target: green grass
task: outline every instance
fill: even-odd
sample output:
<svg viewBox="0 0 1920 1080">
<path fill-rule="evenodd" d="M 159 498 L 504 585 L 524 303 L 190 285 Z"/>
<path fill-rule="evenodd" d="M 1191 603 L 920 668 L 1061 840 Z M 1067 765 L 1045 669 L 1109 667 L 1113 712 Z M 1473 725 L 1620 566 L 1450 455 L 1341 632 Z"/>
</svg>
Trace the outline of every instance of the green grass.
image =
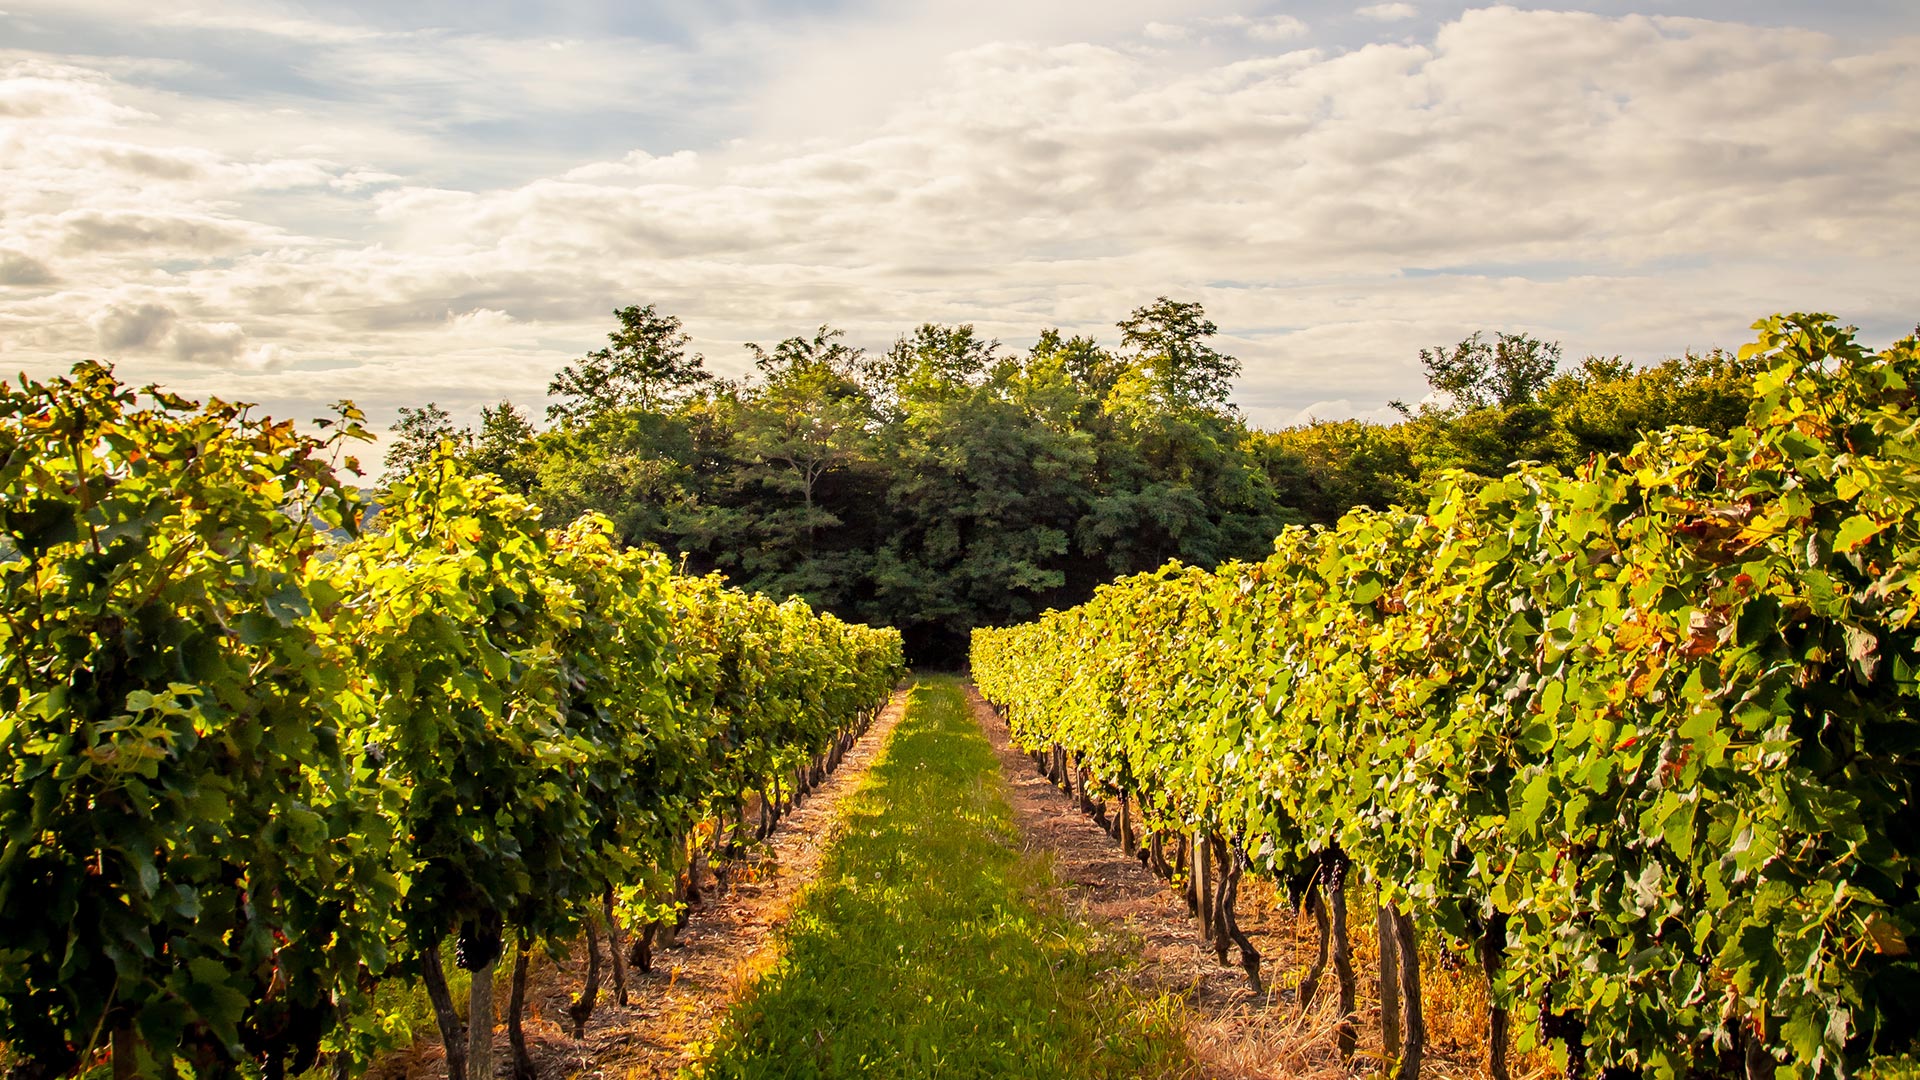
<svg viewBox="0 0 1920 1080">
<path fill-rule="evenodd" d="M 957 683 L 944 678 L 916 685 L 891 743 L 847 806 L 845 827 L 785 934 L 783 957 L 732 1011 L 716 1040 L 703 1075 L 712 1078 L 913 1077 L 1147 1077 L 1190 1075 L 1177 1002 L 1141 999 L 1128 989 L 1119 968 L 1130 962 L 1131 949 L 1077 922 L 1062 910 L 1046 863 L 1022 854 L 994 754 L 970 716 Z"/>
</svg>

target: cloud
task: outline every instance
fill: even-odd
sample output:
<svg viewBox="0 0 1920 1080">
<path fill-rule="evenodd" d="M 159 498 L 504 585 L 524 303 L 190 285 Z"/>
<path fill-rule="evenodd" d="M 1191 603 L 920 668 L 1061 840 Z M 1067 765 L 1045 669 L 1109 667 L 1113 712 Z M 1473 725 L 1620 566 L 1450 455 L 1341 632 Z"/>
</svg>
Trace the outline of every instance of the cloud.
<svg viewBox="0 0 1920 1080">
<path fill-rule="evenodd" d="M 170 331 L 178 315 L 170 308 L 157 302 L 126 305 L 115 304 L 96 314 L 89 321 L 97 336 L 99 347 L 110 354 L 131 349 L 144 349 L 156 344 Z"/>
<path fill-rule="evenodd" d="M 98 349 L 112 359 L 164 359 L 198 368 L 238 367 L 256 370 L 271 370 L 285 365 L 288 351 L 278 344 L 253 345 L 241 325 L 227 321 L 203 321 L 185 318 L 174 307 L 160 301 L 125 301 L 111 304 L 88 319 Z"/>
<path fill-rule="evenodd" d="M 1355 14 L 1365 19 L 1383 22 L 1399 21 L 1415 18 L 1420 13 L 1412 3 L 1398 2 L 1367 4 L 1355 10 Z"/>
<path fill-rule="evenodd" d="M 1247 36 L 1257 41 L 1272 42 L 1292 40 L 1307 35 L 1308 26 L 1298 18 L 1288 15 L 1277 15 L 1259 19 L 1250 20 L 1244 25 Z"/>
<path fill-rule="evenodd" d="M 0 286 L 35 286 L 53 284 L 57 279 L 46 263 L 18 251 L 0 249 Z"/>
<path fill-rule="evenodd" d="M 63 233 L 62 249 L 69 252 L 158 251 L 168 255 L 196 257 L 255 246 L 266 230 L 256 225 L 211 216 L 87 210 L 59 215 L 58 224 Z"/>
<path fill-rule="evenodd" d="M 110 97 L 110 81 L 104 74 L 81 66 L 38 58 L 23 58 L 0 63 L 0 118 L 44 120 L 55 119 L 70 121 L 101 123 L 139 119 L 139 110 L 114 103 Z"/>
<path fill-rule="evenodd" d="M 337 107 L 285 92 L 241 101 L 159 85 L 126 62 L 15 58 L 0 79 L 0 100 L 42 102 L 0 128 L 0 283 L 60 287 L 9 295 L 0 331 L 11 363 L 63 366 L 89 349 L 125 355 L 125 371 L 207 394 L 244 378 L 250 395 L 309 415 L 343 395 L 380 410 L 434 399 L 454 409 L 508 397 L 536 405 L 551 371 L 603 340 L 614 307 L 650 302 L 680 316 L 721 372 L 746 370 L 740 341 L 770 341 L 829 321 L 872 348 L 922 320 L 966 321 L 1015 345 L 1049 325 L 1114 339 L 1112 322 L 1161 293 L 1203 301 L 1246 370 L 1237 399 L 1262 423 L 1340 408 L 1359 416 L 1423 392 L 1416 350 L 1484 328 L 1521 329 L 1585 350 L 1641 356 L 1741 342 L 1751 319 L 1776 309 L 1830 309 L 1870 326 L 1910 327 L 1920 239 L 1920 115 L 1915 42 L 1894 37 L 1858 45 L 1821 33 L 1693 19 L 1493 8 L 1468 12 L 1419 37 L 1343 49 L 1300 47 L 1306 26 L 1203 6 L 1150 45 L 1141 39 L 1151 8 L 1122 2 L 1091 29 L 1014 11 L 1004 40 L 975 41 L 947 7 L 912 24 L 951 29 L 952 39 L 909 55 L 914 71 L 853 110 L 786 125 L 784 108 L 743 97 L 742 136 L 695 147 L 635 138 L 600 153 L 530 159 L 496 126 L 545 116 L 599 122 L 581 90 L 544 85 L 613 52 L 608 42 L 547 37 L 552 57 L 508 58 L 470 33 L 380 31 Z M 840 97 L 837 81 L 810 95 L 790 71 L 768 80 L 811 115 Z M 450 97 L 437 127 L 417 111 L 443 89 Z M 219 30 L 275 42 L 274 24 Z M 409 49 L 441 53 L 409 76 Z M 317 80 L 330 43 L 305 54 Z M 389 119 L 381 105 L 418 96 Z"/>
<path fill-rule="evenodd" d="M 1308 31 L 1308 26 L 1297 17 L 1283 14 L 1257 18 L 1235 14 L 1222 16 L 1198 18 L 1186 23 L 1149 22 L 1143 29 L 1143 34 L 1151 40 L 1170 43 L 1207 38 L 1210 31 L 1231 31 L 1257 42 L 1270 43 L 1293 40 L 1305 36 Z"/>
<path fill-rule="evenodd" d="M 166 344 L 173 358 L 186 363 L 222 365 L 230 364 L 247 352 L 247 337 L 241 327 L 231 322 L 179 324 L 174 327 Z"/>
<path fill-rule="evenodd" d="M 1267 426 L 1278 428 L 1303 426 L 1321 422 L 1334 422 L 1358 420 L 1379 424 L 1392 424 L 1404 419 L 1399 412 L 1387 406 L 1357 406 L 1350 398 L 1314 402 L 1283 418 L 1267 418 Z"/>
</svg>

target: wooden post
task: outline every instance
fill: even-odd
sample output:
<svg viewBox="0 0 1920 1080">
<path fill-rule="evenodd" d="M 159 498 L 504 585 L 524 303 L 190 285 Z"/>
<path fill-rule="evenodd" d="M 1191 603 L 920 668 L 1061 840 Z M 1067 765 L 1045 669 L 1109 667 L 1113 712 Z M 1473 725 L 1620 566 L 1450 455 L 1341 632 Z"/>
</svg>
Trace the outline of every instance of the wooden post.
<svg viewBox="0 0 1920 1080">
<path fill-rule="evenodd" d="M 497 954 L 481 968 L 471 973 L 467 1030 L 468 1040 L 467 1067 L 469 1076 L 477 1080 L 489 1080 L 493 1077 L 492 1048 L 495 1014 L 493 1000 L 493 978 L 498 962 Z"/>
<path fill-rule="evenodd" d="M 1387 905 L 1382 904 L 1377 907 L 1376 929 L 1379 946 L 1379 986 L 1383 1055 L 1389 1067 L 1401 1053 L 1401 1022 L 1398 987 L 1399 974 L 1395 924 L 1392 909 Z"/>
<path fill-rule="evenodd" d="M 1395 1073 L 1396 1080 L 1414 1080 L 1418 1077 L 1423 1057 L 1425 1037 L 1416 931 L 1410 916 L 1397 910 L 1393 913 L 1399 964 L 1399 989 L 1404 1040 L 1399 1070 Z"/>
<path fill-rule="evenodd" d="M 1356 1046 L 1357 1032 L 1355 1023 L 1356 989 L 1347 921 L 1348 907 L 1346 892 L 1348 861 L 1342 852 L 1336 852 L 1326 862 L 1326 884 L 1325 897 L 1328 902 L 1332 934 L 1332 961 L 1338 982 L 1340 1018 L 1336 1031 L 1337 1043 L 1343 1061 L 1350 1058 Z"/>
<path fill-rule="evenodd" d="M 442 1038 L 449 1080 L 466 1080 L 468 1043 L 465 1029 L 458 1017 L 445 979 L 440 947 L 436 944 L 424 949 L 421 956 L 421 972 Z"/>
</svg>

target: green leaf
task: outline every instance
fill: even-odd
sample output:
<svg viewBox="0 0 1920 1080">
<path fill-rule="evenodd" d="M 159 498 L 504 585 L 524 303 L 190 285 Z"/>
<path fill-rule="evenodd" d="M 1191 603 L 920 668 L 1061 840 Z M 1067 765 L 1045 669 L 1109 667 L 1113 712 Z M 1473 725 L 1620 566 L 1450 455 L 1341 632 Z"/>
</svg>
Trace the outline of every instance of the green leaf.
<svg viewBox="0 0 1920 1080">
<path fill-rule="evenodd" d="M 1510 821 L 1511 826 L 1525 832 L 1533 832 L 1545 809 L 1550 791 L 1550 778 L 1544 771 L 1537 773 L 1527 781 L 1514 807 Z"/>
<path fill-rule="evenodd" d="M 1875 521 L 1863 515 L 1854 515 L 1844 521 L 1835 535 L 1833 542 L 1833 549 L 1840 552 L 1854 552 L 1887 528 L 1887 524 Z"/>
</svg>

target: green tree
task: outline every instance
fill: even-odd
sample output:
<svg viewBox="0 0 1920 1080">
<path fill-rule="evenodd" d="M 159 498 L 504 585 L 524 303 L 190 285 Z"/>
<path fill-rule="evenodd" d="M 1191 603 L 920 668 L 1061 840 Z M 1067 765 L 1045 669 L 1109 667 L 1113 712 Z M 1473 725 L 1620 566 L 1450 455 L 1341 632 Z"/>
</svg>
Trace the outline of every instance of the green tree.
<svg viewBox="0 0 1920 1080">
<path fill-rule="evenodd" d="M 1494 341 L 1483 341 L 1483 332 L 1477 332 L 1454 346 L 1420 350 L 1420 356 L 1430 387 L 1448 393 L 1459 407 L 1470 410 L 1496 406 L 1506 408 L 1531 404 L 1559 368 L 1562 350 L 1558 342 L 1545 342 L 1524 334 L 1496 333 Z"/>
<path fill-rule="evenodd" d="M 1085 433 L 1052 428 L 1034 414 L 1017 383 L 960 386 L 924 380 L 910 385 L 902 401 L 902 420 L 887 438 L 887 503 L 895 518 L 873 565 L 877 610 L 902 631 L 914 653 L 937 664 L 958 661 L 972 626 L 1026 619 L 1061 595 L 1074 520 L 1085 510 L 1094 456 Z"/>
<path fill-rule="evenodd" d="M 510 400 L 482 408 L 479 431 L 472 437 L 471 447 L 466 456 L 468 463 L 478 471 L 495 475 L 519 494 L 529 494 L 537 477 L 535 429 L 529 419 Z"/>
<path fill-rule="evenodd" d="M 402 406 L 398 409 L 399 417 L 390 435 L 391 440 L 384 455 L 383 463 L 390 478 L 401 478 L 411 474 L 432 458 L 445 442 L 463 443 L 466 433 L 454 427 L 450 414 L 432 401 L 417 408 Z"/>
<path fill-rule="evenodd" d="M 839 524 L 839 519 L 816 505 L 816 493 L 823 478 L 834 469 L 843 467 L 867 454 L 874 411 L 869 397 L 854 377 L 863 353 L 840 342 L 844 332 L 822 326 L 812 339 L 788 338 L 771 353 L 749 343 L 765 381 L 748 395 L 739 431 L 741 450 L 758 464 L 757 477 L 773 489 L 802 497 L 801 529 L 807 554 L 813 553 L 818 529 Z"/>
<path fill-rule="evenodd" d="M 980 337 L 971 323 L 955 326 L 927 323 L 916 328 L 912 334 L 900 336 L 884 355 L 866 366 L 867 381 L 882 401 L 890 402 L 907 383 L 918 381 L 960 385 L 977 381 L 997 362 L 999 341 Z"/>
<path fill-rule="evenodd" d="M 653 305 L 625 307 L 614 312 L 621 326 L 608 334 L 609 346 L 594 351 L 562 369 L 549 384 L 549 394 L 562 399 L 548 407 L 548 418 L 568 426 L 584 425 L 610 412 L 629 409 L 652 412 L 677 395 L 712 378 L 699 354 L 688 354 L 689 335 L 682 331 L 680 318 L 657 313 Z"/>
<path fill-rule="evenodd" d="M 1162 402 L 1174 408 L 1229 409 L 1228 398 L 1240 368 L 1239 360 L 1215 350 L 1206 340 L 1218 332 L 1200 303 L 1175 301 L 1163 296 L 1151 305 L 1136 309 L 1131 316 L 1117 324 L 1122 333 L 1122 349 L 1132 349 L 1131 362 L 1146 374 L 1150 386 Z"/>
</svg>

